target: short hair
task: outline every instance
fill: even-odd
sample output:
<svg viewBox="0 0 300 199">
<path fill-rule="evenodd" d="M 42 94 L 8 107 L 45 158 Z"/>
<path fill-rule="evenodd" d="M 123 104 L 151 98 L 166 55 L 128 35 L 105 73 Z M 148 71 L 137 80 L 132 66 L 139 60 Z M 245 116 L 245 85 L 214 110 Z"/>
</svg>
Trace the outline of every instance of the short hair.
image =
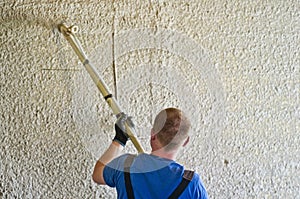
<svg viewBox="0 0 300 199">
<path fill-rule="evenodd" d="M 189 120 L 182 111 L 176 108 L 167 108 L 159 112 L 154 121 L 153 128 L 154 133 L 157 134 L 158 139 L 165 149 L 167 151 L 169 151 L 178 148 L 181 143 L 188 137 L 189 130 L 191 125 Z"/>
</svg>

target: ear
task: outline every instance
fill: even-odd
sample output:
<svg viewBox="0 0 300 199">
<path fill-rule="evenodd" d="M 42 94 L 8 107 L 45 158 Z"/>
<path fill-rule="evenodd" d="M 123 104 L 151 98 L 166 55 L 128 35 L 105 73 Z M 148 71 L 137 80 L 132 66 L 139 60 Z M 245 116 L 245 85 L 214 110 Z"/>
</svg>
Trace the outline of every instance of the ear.
<svg viewBox="0 0 300 199">
<path fill-rule="evenodd" d="M 153 127 L 152 129 L 151 127 L 151 136 L 155 134 L 154 131 Z"/>
<path fill-rule="evenodd" d="M 152 141 L 156 140 L 156 134 L 151 134 L 151 139 Z"/>
<path fill-rule="evenodd" d="M 152 127 L 151 132 L 151 140 L 155 140 L 156 138 L 156 134 L 153 129 Z"/>
<path fill-rule="evenodd" d="M 190 137 L 188 136 L 185 141 L 183 145 L 182 146 L 184 147 L 188 144 Z"/>
</svg>

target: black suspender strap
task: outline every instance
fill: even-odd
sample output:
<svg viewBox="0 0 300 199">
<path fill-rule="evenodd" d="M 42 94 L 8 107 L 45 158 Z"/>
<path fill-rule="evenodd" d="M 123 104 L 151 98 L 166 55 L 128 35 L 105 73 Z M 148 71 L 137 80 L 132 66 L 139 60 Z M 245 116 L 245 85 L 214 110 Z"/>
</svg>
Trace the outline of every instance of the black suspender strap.
<svg viewBox="0 0 300 199">
<path fill-rule="evenodd" d="M 194 171 L 186 170 L 185 169 L 183 177 L 181 182 L 173 192 L 168 198 L 169 199 L 177 199 L 182 193 L 188 185 L 189 183 L 192 179 L 194 175 Z"/>
<path fill-rule="evenodd" d="M 133 161 L 135 157 L 135 155 L 129 154 L 125 160 L 124 165 L 124 175 L 126 190 L 128 199 L 134 199 L 134 195 L 131 181 L 130 174 L 130 168 Z"/>
</svg>

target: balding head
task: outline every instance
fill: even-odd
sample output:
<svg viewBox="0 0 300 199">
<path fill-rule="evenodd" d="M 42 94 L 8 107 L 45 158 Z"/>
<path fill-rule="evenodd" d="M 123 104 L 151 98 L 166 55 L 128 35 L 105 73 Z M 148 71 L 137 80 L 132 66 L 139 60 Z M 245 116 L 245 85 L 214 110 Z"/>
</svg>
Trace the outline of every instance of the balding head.
<svg viewBox="0 0 300 199">
<path fill-rule="evenodd" d="M 190 122 L 183 112 L 180 110 L 176 108 L 169 108 L 162 110 L 156 117 L 153 126 L 153 133 L 156 134 L 159 141 L 162 145 L 164 147 L 165 151 L 170 151 L 179 148 L 182 144 L 188 137 L 188 133 L 190 128 Z"/>
</svg>

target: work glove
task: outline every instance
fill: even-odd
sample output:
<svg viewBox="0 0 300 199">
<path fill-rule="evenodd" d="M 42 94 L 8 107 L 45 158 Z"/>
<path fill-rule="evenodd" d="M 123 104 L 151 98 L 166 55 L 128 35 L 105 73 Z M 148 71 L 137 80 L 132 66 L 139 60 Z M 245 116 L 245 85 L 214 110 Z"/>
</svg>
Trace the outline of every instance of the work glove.
<svg viewBox="0 0 300 199">
<path fill-rule="evenodd" d="M 129 126 L 134 128 L 133 121 L 132 123 L 131 117 L 129 117 L 124 113 L 122 112 L 117 115 L 117 120 L 115 124 L 115 130 L 116 134 L 113 140 L 113 141 L 117 141 L 119 143 L 123 146 L 125 146 L 127 141 L 128 141 L 129 136 L 128 135 L 126 132 L 125 122 L 127 121 Z"/>
</svg>

